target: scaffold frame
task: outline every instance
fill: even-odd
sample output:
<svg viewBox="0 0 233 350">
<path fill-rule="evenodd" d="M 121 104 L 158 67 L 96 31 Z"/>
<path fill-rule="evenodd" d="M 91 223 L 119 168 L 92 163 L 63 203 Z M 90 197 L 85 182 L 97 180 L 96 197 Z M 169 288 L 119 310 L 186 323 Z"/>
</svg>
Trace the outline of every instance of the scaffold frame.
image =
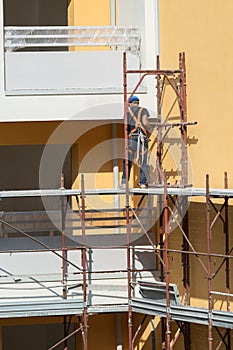
<svg viewBox="0 0 233 350">
<path fill-rule="evenodd" d="M 56 196 L 61 199 L 61 256 L 57 251 L 36 238 L 15 227 L 2 218 L 0 218 L 1 225 L 9 226 L 17 232 L 42 246 L 44 250 L 50 251 L 62 260 L 62 297 L 65 302 L 67 298 L 67 286 L 66 282 L 67 264 L 72 264 L 67 257 L 68 249 L 80 249 L 82 257 L 81 266 L 74 266 L 82 276 L 83 306 L 75 304 L 78 309 L 78 313 L 73 313 L 72 303 L 67 302 L 72 311 L 66 314 L 62 313 L 64 320 L 64 337 L 47 350 L 53 350 L 61 344 L 67 349 L 67 340 L 79 332 L 82 336 L 84 350 L 88 350 L 88 318 L 95 312 L 110 312 L 107 307 L 101 306 L 95 309 L 88 306 L 87 301 L 87 254 L 86 227 L 86 204 L 85 199 L 87 195 L 125 195 L 125 215 L 127 242 L 126 246 L 127 256 L 127 303 L 115 306 L 110 309 L 128 313 L 128 350 L 133 350 L 137 338 L 141 328 L 148 317 L 160 316 L 162 321 L 162 348 L 168 350 L 173 349 L 179 337 L 183 334 L 185 350 L 191 350 L 191 342 L 190 321 L 206 325 L 208 329 L 208 350 L 213 350 L 213 329 L 215 328 L 220 338 L 218 346 L 225 345 L 226 349 L 231 350 L 231 329 L 233 328 L 232 315 L 230 308 L 230 299 L 232 295 L 230 285 L 230 261 L 233 257 L 229 241 L 229 200 L 233 198 L 233 189 L 229 189 L 227 173 L 224 174 L 224 189 L 218 189 L 210 188 L 209 175 L 206 175 L 206 188 L 193 188 L 188 182 L 187 153 L 187 126 L 197 124 L 188 122 L 187 117 L 185 53 L 179 55 L 179 70 L 160 70 L 160 62 L 157 56 L 157 70 L 127 70 L 126 54 L 124 53 L 123 67 L 124 83 L 124 139 L 126 164 L 128 164 L 128 150 L 127 117 L 128 105 L 127 74 L 141 73 L 141 79 L 130 95 L 131 96 L 136 92 L 144 77 L 148 75 L 155 75 L 157 82 L 157 110 L 158 114 L 157 133 L 156 169 L 158 176 L 158 183 L 146 189 L 130 188 L 127 180 L 125 189 L 85 189 L 84 175 L 81 176 L 81 189 L 64 189 L 64 177 L 61 178 L 61 188 L 56 190 L 8 191 L 0 191 L 0 198 L 4 198 Z M 132 292 L 133 288 L 131 252 L 132 248 L 130 239 L 131 231 L 131 220 L 132 216 L 138 221 L 143 232 L 148 240 L 160 267 L 160 279 L 165 285 L 166 302 L 161 304 L 135 299 Z M 163 127 L 179 126 L 181 134 L 182 145 L 181 158 L 181 176 L 180 183 L 175 186 L 169 186 L 162 168 L 162 161 Z M 133 193 L 138 196 L 159 196 L 160 216 L 156 224 L 157 245 L 154 244 L 134 210 L 130 205 L 130 197 Z M 189 237 L 188 199 L 194 197 L 205 197 L 206 240 L 207 252 L 202 252 L 196 250 Z M 190 307 L 190 256 L 196 257 L 206 276 L 208 287 L 208 309 Z M 81 247 L 67 247 L 65 243 L 67 204 L 72 196 L 76 199 L 81 223 Z M 170 297 L 170 272 L 169 257 L 170 253 L 182 255 L 182 279 L 184 294 L 184 305 L 173 306 Z M 180 111 L 180 121 L 174 124 L 163 122 L 161 108 L 163 77 L 170 83 L 179 101 Z M 225 239 L 225 254 L 220 254 L 211 252 L 212 229 L 219 218 L 222 222 Z M 170 228 L 171 220 L 175 220 L 181 233 L 183 240 L 181 249 L 169 249 Z M 226 279 L 225 292 L 212 291 L 212 280 L 219 272 L 225 266 Z M 212 296 L 219 293 L 226 297 L 227 312 L 215 311 L 213 305 Z M 134 332 L 133 325 L 133 312 L 144 313 L 142 319 Z M 78 325 L 74 332 L 69 332 L 69 325 L 73 316 L 77 317 Z M 222 260 L 213 273 L 211 266 L 211 261 L 214 256 Z M 170 78 L 174 73 L 179 75 L 179 91 L 173 84 Z M 171 329 L 171 319 L 176 321 L 178 328 L 177 334 L 172 338 Z M 212 199 L 217 198 L 223 201 L 219 210 Z M 176 219 L 177 211 L 182 218 L 181 223 Z M 212 208 L 215 214 L 212 219 L 210 213 Z M 223 333 L 219 328 L 224 326 L 224 322 L 226 326 Z M 174 197 L 180 197 L 181 201 L 175 201 Z M 202 257 L 207 258 L 207 263 L 203 262 Z M 128 166 L 125 173 L 128 174 Z"/>
</svg>

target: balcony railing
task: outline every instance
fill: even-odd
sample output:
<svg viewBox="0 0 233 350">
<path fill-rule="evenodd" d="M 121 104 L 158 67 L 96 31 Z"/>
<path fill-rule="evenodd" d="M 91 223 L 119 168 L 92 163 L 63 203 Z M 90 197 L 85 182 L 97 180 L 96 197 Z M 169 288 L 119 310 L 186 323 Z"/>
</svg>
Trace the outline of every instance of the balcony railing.
<svg viewBox="0 0 233 350">
<path fill-rule="evenodd" d="M 113 47 L 125 51 L 138 52 L 140 48 L 140 35 L 137 27 L 131 26 L 96 26 L 86 27 L 72 26 L 37 26 L 25 27 L 8 26 L 4 28 L 5 38 L 5 51 L 16 51 L 23 48 L 56 47 L 72 47 L 79 46 L 83 47 L 90 46 L 102 46 Z"/>
<path fill-rule="evenodd" d="M 5 50 L 5 89 L 6 95 L 61 94 L 92 94 L 97 92 L 102 94 L 111 93 L 123 93 L 123 77 L 122 70 L 123 64 L 122 60 L 123 56 L 121 51 L 127 52 L 129 69 L 139 69 L 140 65 L 140 34 L 138 28 L 134 26 L 114 26 L 90 27 L 56 26 L 4 27 L 5 38 L 4 40 Z M 129 78 L 129 86 L 135 86 L 138 77 L 135 75 Z"/>
</svg>

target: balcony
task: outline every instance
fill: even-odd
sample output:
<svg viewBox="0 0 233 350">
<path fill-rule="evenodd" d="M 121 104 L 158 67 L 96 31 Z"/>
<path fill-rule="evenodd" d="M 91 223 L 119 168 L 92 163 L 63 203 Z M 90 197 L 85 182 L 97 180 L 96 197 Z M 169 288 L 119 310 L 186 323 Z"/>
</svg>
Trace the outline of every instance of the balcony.
<svg viewBox="0 0 233 350">
<path fill-rule="evenodd" d="M 140 36 L 137 28 L 130 26 L 89 27 L 59 26 L 41 26 L 23 27 L 7 26 L 4 28 L 5 44 L 5 95 L 41 95 L 48 94 L 52 95 L 63 94 L 96 94 L 123 93 L 123 58 L 122 51 L 127 52 L 127 63 L 129 69 L 138 69 L 140 66 Z M 138 80 L 138 76 L 135 75 L 129 78 L 129 88 L 134 86 Z"/>
<path fill-rule="evenodd" d="M 60 206 L 59 210 L 30 211 L 2 211 L 0 217 L 1 260 L 0 277 L 0 302 L 2 318 L 32 316 L 45 316 L 83 314 L 83 299 L 84 273 L 87 279 L 87 303 L 89 312 L 99 312 L 126 311 L 128 303 L 127 287 L 128 283 L 127 256 L 126 214 L 124 208 L 104 209 L 85 209 L 85 219 L 83 219 L 84 210 L 79 199 L 80 190 L 52 189 L 48 190 L 0 191 L 1 206 L 6 208 L 7 200 L 15 204 L 16 199 L 42 198 L 47 202 L 46 206 L 53 207 L 56 201 Z M 146 281 L 154 281 L 158 276 L 158 269 L 154 251 L 150 249 L 148 237 L 141 230 L 136 219 L 132 216 L 131 220 L 132 276 L 135 285 L 138 279 Z M 138 214 L 142 220 L 148 222 L 153 209 L 138 208 Z M 70 195 L 77 200 L 79 210 L 70 209 L 68 203 Z M 84 269 L 83 244 L 83 235 L 85 235 L 86 245 L 85 250 L 86 264 Z M 94 190 L 85 193 L 86 197 L 95 196 L 99 193 Z M 105 196 L 112 197 L 112 189 L 102 191 Z M 124 190 L 117 190 L 118 195 L 123 195 Z M 83 222 L 85 226 L 85 234 L 83 230 Z M 149 239 L 153 239 L 152 232 Z"/>
</svg>

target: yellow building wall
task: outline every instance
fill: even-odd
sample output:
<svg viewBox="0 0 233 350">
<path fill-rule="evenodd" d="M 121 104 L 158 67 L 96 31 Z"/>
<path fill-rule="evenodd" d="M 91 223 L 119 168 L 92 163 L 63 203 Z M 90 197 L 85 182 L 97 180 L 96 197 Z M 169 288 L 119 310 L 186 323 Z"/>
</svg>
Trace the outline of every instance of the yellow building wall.
<svg viewBox="0 0 233 350">
<path fill-rule="evenodd" d="M 232 71 L 233 51 L 230 46 L 233 35 L 233 24 L 231 18 L 233 11 L 233 3 L 229 0 L 222 2 L 216 0 L 206 1 L 199 0 L 195 1 L 177 0 L 178 1 L 159 0 L 160 24 L 160 56 L 162 69 L 178 69 L 179 52 L 185 52 L 187 77 L 187 101 L 188 121 L 197 121 L 198 125 L 188 127 L 189 142 L 188 147 L 190 163 L 191 182 L 194 187 L 205 187 L 206 174 L 210 174 L 210 186 L 214 188 L 224 188 L 224 172 L 228 171 L 229 187 L 233 188 L 233 169 L 230 159 L 230 153 L 232 146 L 232 131 L 233 121 L 231 117 L 231 112 L 233 108 L 232 89 L 233 78 Z M 193 198 L 189 208 L 189 234 L 191 243 L 196 251 L 207 253 L 206 224 L 206 205 L 197 201 L 205 202 L 205 198 Z M 207 274 L 196 256 L 190 254 L 190 280 L 191 306 L 208 307 L 208 295 Z M 211 269 L 213 276 L 211 290 L 226 292 L 226 279 L 225 264 L 220 268 L 223 258 L 215 256 L 211 258 Z M 177 284 L 183 302 L 183 289 L 182 256 L 178 253 L 169 253 L 170 272 L 169 277 L 171 282 Z M 191 324 L 191 349 L 208 349 L 208 329 L 204 326 Z M 218 219 L 212 229 L 211 253 L 225 254 L 225 235 L 223 231 L 223 223 Z M 170 235 L 169 244 L 170 249 L 182 249 L 183 238 L 180 230 L 176 228 Z M 213 308 L 226 310 L 226 297 L 213 295 Z M 163 117 L 167 117 L 172 99 L 170 95 L 164 102 Z M 232 201 L 229 202 L 229 232 L 231 232 L 233 221 Z M 217 348 L 221 339 L 215 330 L 213 330 L 213 347 Z M 200 254 L 199 258 L 207 268 L 207 257 Z M 184 348 L 182 336 L 175 348 L 180 349 Z M 230 276 L 232 275 L 233 263 L 231 258 L 230 263 Z M 214 200 L 217 208 L 221 207 L 220 201 Z M 211 221 L 216 213 L 211 208 Z M 229 236 L 231 248 L 233 243 L 231 235 Z M 219 348 L 224 349 L 223 343 Z M 223 335 L 225 330 L 220 330 Z M 174 325 L 172 331 L 173 335 Z"/>
<path fill-rule="evenodd" d="M 97 0 L 99 1 L 92 0 L 70 0 L 68 7 L 68 25 L 85 26 L 99 26 L 110 25 L 110 0 Z"/>
<path fill-rule="evenodd" d="M 41 144 L 46 144 L 50 136 L 54 131 L 60 124 L 60 122 L 20 122 L 16 123 L 0 123 L 1 138 L 0 143 L 1 146 L 12 145 L 18 145 Z"/>
<path fill-rule="evenodd" d="M 110 0 L 101 0 L 97 1 L 93 0 L 70 0 L 68 7 L 68 25 L 73 26 L 110 26 Z M 106 48 L 95 46 L 97 47 L 76 47 L 75 49 L 81 50 L 85 49 L 86 50 L 101 50 Z M 72 51 L 75 48 L 71 48 Z"/>
<path fill-rule="evenodd" d="M 229 161 L 229 154 L 232 144 L 232 123 L 231 112 L 233 108 L 232 89 L 233 78 L 232 73 L 233 50 L 230 45 L 233 35 L 233 23 L 231 18 L 233 10 L 233 4 L 231 0 L 220 2 L 216 0 L 203 1 L 199 0 L 195 1 L 177 0 L 178 1 L 159 0 L 160 14 L 161 67 L 165 69 L 178 68 L 178 52 L 185 52 L 187 69 L 188 117 L 189 121 L 198 121 L 198 126 L 189 126 L 188 131 L 190 138 L 194 138 L 196 142 L 189 145 L 189 150 L 193 174 L 193 183 L 195 187 L 205 187 L 205 174 L 210 173 L 211 187 L 223 187 L 223 171 L 229 171 L 230 183 L 232 187 L 232 167 Z"/>
</svg>

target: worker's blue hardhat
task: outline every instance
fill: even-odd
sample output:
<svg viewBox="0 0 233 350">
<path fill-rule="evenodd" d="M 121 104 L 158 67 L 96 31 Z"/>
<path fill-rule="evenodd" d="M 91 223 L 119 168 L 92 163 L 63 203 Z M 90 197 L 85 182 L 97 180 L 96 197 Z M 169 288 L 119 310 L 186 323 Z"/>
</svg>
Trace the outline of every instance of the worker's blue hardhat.
<svg viewBox="0 0 233 350">
<path fill-rule="evenodd" d="M 129 103 L 135 102 L 139 102 L 139 98 L 135 95 L 134 95 L 129 99 Z"/>
</svg>

